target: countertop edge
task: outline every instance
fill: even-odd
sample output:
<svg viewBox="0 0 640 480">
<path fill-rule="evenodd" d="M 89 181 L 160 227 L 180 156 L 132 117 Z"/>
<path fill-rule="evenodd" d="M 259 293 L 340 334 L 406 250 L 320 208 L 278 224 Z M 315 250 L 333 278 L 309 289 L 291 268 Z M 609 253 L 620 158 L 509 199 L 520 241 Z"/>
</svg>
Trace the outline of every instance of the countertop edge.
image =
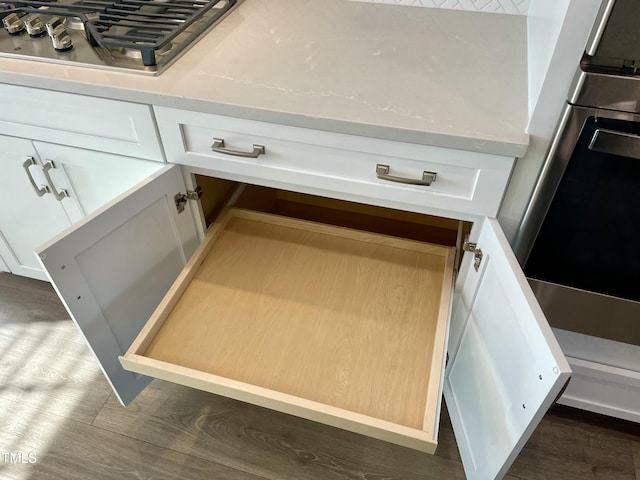
<svg viewBox="0 0 640 480">
<path fill-rule="evenodd" d="M 291 126 L 395 141 L 404 142 L 511 157 L 522 157 L 526 153 L 529 143 L 529 135 L 525 132 L 512 142 L 502 140 L 486 139 L 471 136 L 442 134 L 437 132 L 419 131 L 375 124 L 368 124 L 328 118 L 295 114 L 240 105 L 220 103 L 167 95 L 153 92 L 145 92 L 118 87 L 112 87 L 101 85 L 92 85 L 68 79 L 35 76 L 21 73 L 2 71 L 0 75 L 0 83 L 36 88 L 142 104 L 161 106 L 247 119 Z"/>
</svg>

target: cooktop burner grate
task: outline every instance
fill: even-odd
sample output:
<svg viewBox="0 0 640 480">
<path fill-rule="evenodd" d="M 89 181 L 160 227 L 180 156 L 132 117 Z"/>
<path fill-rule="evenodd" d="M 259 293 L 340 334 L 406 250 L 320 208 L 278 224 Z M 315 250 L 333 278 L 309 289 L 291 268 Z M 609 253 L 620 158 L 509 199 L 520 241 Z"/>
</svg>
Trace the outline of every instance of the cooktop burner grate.
<svg viewBox="0 0 640 480">
<path fill-rule="evenodd" d="M 172 0 L 168 2 L 157 0 L 125 0 L 106 7 L 96 19 L 89 20 L 85 25 L 85 30 L 90 44 L 107 47 L 140 50 L 143 64 L 147 66 L 156 64 L 156 52 L 163 49 L 208 12 L 217 8 L 216 15 L 210 19 L 213 23 L 228 10 L 233 3 L 220 0 Z M 202 32 L 191 32 L 196 36 Z"/>
<path fill-rule="evenodd" d="M 156 67 L 158 55 L 164 55 L 178 45 L 177 51 L 195 40 L 236 4 L 237 0 L 83 0 L 67 2 L 63 0 L 23 0 L 11 3 L 12 9 L 4 13 L 15 12 L 62 17 L 73 17 L 80 20 L 87 40 L 92 47 L 103 47 L 111 52 L 125 52 L 124 56 L 141 58 L 144 67 Z"/>
</svg>

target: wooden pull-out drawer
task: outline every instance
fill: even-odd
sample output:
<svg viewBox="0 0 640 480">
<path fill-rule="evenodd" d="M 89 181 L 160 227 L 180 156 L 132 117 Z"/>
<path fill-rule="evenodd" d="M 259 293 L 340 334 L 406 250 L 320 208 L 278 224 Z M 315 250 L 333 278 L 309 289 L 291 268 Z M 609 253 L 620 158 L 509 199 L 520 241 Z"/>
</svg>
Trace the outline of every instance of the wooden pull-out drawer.
<svg viewBox="0 0 640 480">
<path fill-rule="evenodd" d="M 455 248 L 447 247 L 231 207 L 221 216 L 121 362 L 128 370 L 210 391 L 432 453 L 435 449 Z"/>
</svg>

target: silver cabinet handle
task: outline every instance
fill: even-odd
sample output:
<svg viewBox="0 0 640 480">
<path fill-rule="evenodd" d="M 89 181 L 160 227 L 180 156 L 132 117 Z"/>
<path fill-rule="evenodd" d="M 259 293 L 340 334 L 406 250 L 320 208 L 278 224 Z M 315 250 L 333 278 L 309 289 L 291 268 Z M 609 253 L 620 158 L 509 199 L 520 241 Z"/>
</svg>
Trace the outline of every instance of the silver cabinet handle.
<svg viewBox="0 0 640 480">
<path fill-rule="evenodd" d="M 251 152 L 247 152 L 232 150 L 225 148 L 225 143 L 224 139 L 213 138 L 213 143 L 211 147 L 212 151 L 225 154 L 250 158 L 256 158 L 260 155 L 266 153 L 264 145 L 253 144 L 253 149 Z"/>
<path fill-rule="evenodd" d="M 69 193 L 66 189 L 62 189 L 58 192 L 53 183 L 49 173 L 49 170 L 56 168 L 54 162 L 49 159 L 45 164 L 43 170 L 46 179 L 48 183 L 50 189 L 54 196 L 58 201 L 62 201 L 65 197 L 69 197 Z"/>
<path fill-rule="evenodd" d="M 438 173 L 434 172 L 424 171 L 421 179 L 415 179 L 395 176 L 389 174 L 390 168 L 388 165 L 378 164 L 376 166 L 376 173 L 377 177 L 381 179 L 400 183 L 417 185 L 430 186 L 436 179 Z"/>
<path fill-rule="evenodd" d="M 38 196 L 39 198 L 49 192 L 48 187 L 44 186 L 38 187 L 35 182 L 29 168 L 32 165 L 37 165 L 35 158 L 30 155 L 22 164 L 27 174 L 27 176 L 30 182 L 32 187 Z"/>
</svg>

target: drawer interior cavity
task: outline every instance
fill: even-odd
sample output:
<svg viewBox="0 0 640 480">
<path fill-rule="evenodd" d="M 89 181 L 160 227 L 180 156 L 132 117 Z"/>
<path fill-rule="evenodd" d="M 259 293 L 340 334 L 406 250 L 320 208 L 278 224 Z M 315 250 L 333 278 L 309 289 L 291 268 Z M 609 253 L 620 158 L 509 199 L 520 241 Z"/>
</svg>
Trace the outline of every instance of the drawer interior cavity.
<svg viewBox="0 0 640 480">
<path fill-rule="evenodd" d="M 232 208 L 219 208 L 234 188 L 228 181 L 218 185 L 216 199 L 203 215 L 212 222 L 205 239 L 127 354 L 123 365 L 131 370 L 210 391 L 426 451 L 435 450 L 455 252 L 457 222 L 407 213 L 395 216 L 394 211 L 246 185 Z M 428 244 L 424 238 L 437 238 L 441 242 Z"/>
<path fill-rule="evenodd" d="M 234 204 L 240 208 L 324 223 L 328 224 L 426 242 L 446 246 L 457 246 L 460 238 L 470 232 L 472 224 L 453 219 L 370 205 L 247 184 Z M 236 182 L 195 174 L 195 183 L 203 189 L 202 205 L 204 220 L 207 226 L 211 225 L 223 209 L 225 204 L 240 185 Z"/>
</svg>

